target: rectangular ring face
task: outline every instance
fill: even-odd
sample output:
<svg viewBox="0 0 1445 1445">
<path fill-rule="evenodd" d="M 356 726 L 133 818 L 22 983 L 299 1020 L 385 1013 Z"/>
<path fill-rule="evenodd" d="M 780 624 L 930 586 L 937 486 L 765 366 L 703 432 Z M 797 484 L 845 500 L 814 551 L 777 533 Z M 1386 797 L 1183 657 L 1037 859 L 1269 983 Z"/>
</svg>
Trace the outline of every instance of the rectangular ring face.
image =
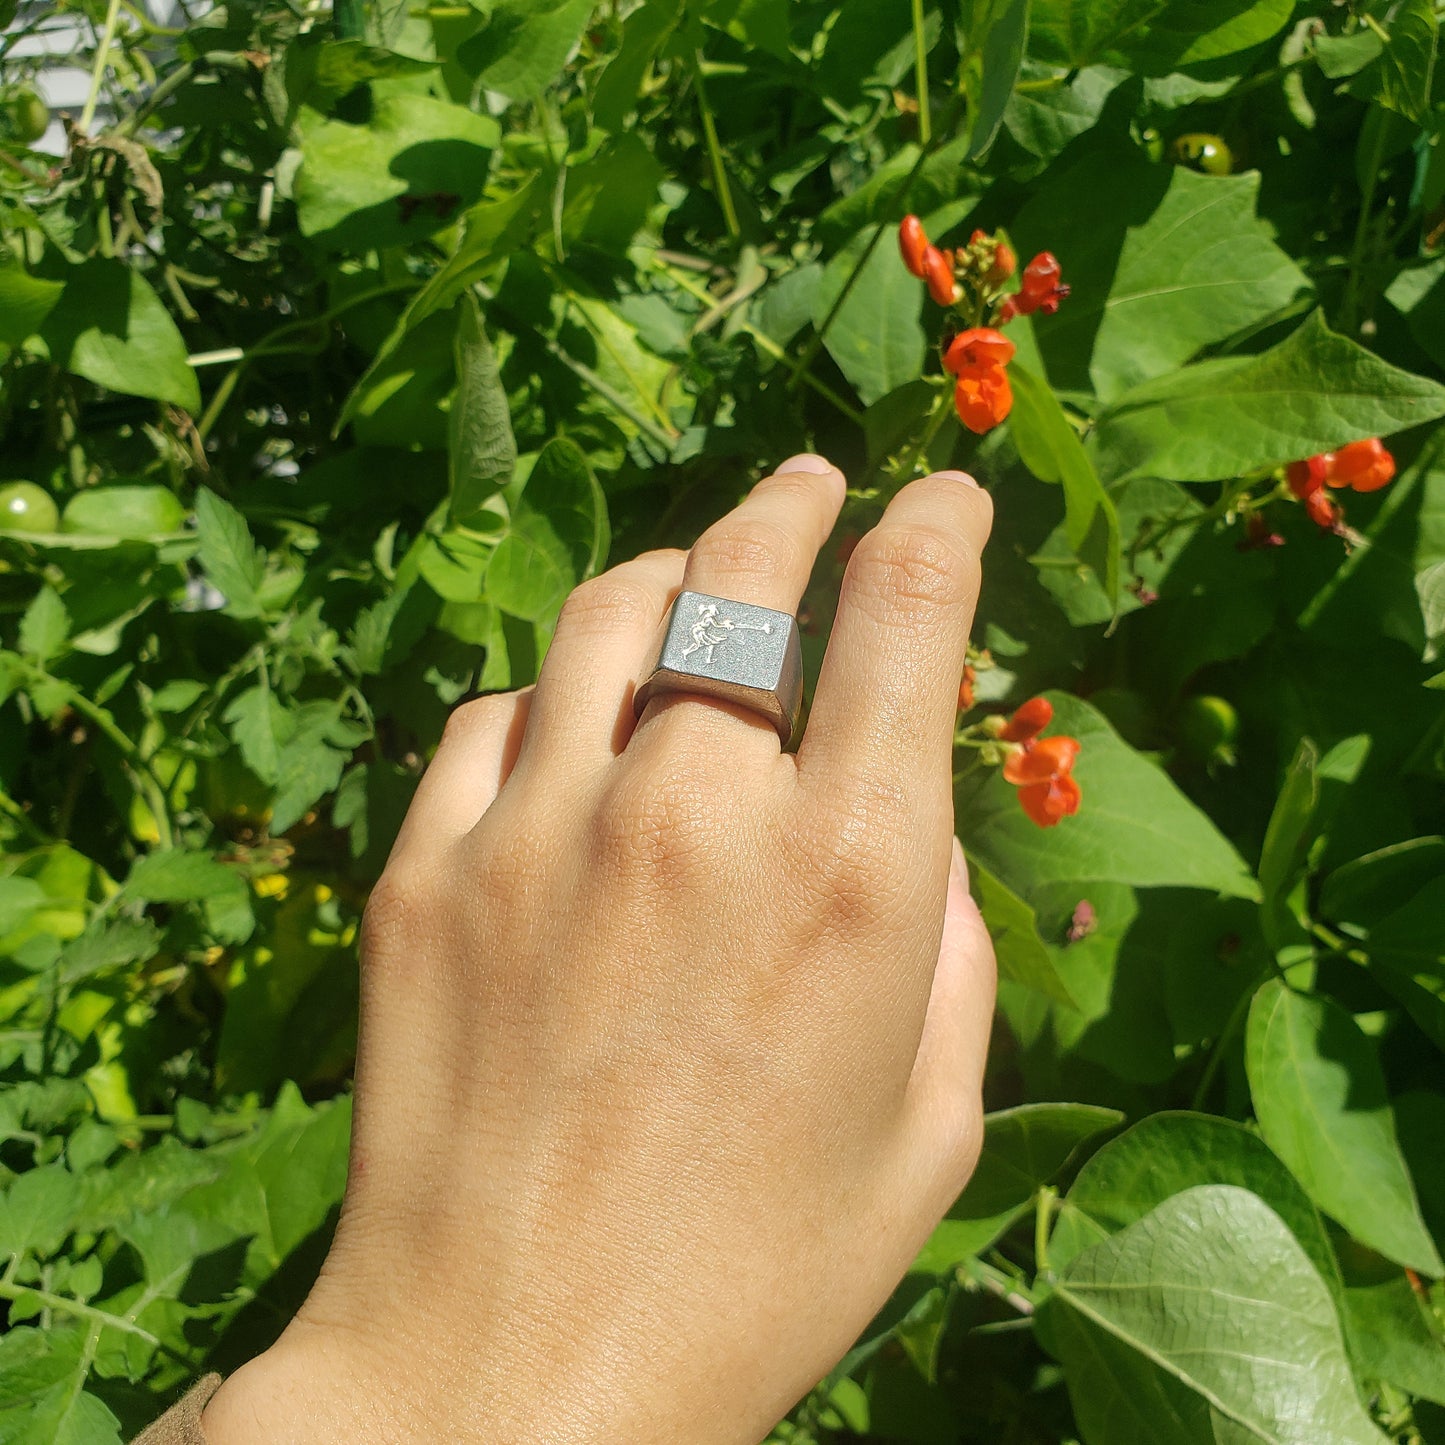
<svg viewBox="0 0 1445 1445">
<path fill-rule="evenodd" d="M 658 664 L 659 669 L 722 680 L 767 693 L 777 693 L 789 669 L 789 644 L 796 632 L 796 621 L 784 612 L 689 591 L 678 595 Z"/>
</svg>

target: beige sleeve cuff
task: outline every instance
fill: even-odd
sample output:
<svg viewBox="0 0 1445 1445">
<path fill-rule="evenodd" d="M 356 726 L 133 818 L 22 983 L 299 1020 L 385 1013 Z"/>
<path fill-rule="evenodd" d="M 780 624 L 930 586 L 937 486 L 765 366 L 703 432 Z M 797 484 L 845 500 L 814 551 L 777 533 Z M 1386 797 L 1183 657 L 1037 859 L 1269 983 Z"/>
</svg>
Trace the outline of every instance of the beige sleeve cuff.
<svg viewBox="0 0 1445 1445">
<path fill-rule="evenodd" d="M 206 1445 L 200 1423 L 203 1410 L 222 1382 L 220 1373 L 211 1373 L 201 1378 L 175 1406 L 138 1436 L 132 1445 Z"/>
</svg>

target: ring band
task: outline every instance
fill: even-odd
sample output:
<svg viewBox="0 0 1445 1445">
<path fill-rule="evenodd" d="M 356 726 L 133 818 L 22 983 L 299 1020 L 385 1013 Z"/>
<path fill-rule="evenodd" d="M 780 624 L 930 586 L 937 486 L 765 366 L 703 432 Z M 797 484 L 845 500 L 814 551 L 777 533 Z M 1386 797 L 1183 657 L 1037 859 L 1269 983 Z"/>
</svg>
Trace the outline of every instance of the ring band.
<svg viewBox="0 0 1445 1445">
<path fill-rule="evenodd" d="M 797 618 L 785 612 L 692 591 L 682 591 L 675 600 L 660 629 L 661 638 L 653 664 L 634 694 L 635 714 L 640 717 L 648 702 L 661 693 L 682 692 L 714 697 L 748 707 L 772 721 L 786 749 L 796 729 L 802 703 L 802 661 Z"/>
</svg>

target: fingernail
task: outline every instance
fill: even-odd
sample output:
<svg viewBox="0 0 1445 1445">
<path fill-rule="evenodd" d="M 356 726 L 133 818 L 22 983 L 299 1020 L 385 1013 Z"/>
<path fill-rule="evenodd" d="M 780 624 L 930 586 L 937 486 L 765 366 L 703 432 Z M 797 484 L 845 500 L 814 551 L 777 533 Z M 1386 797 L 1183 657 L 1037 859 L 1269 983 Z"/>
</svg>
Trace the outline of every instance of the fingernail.
<svg viewBox="0 0 1445 1445">
<path fill-rule="evenodd" d="M 955 481 L 978 489 L 979 484 L 975 478 L 964 472 L 953 470 L 945 470 L 930 474 L 934 478 Z"/>
<path fill-rule="evenodd" d="M 966 891 L 969 885 L 967 861 L 963 847 L 959 838 L 955 835 L 953 840 L 952 859 L 952 870 L 958 878 Z"/>
<path fill-rule="evenodd" d="M 823 475 L 835 470 L 832 464 L 826 459 L 816 454 L 805 453 L 796 455 L 779 464 L 774 470 L 775 474 L 795 472 Z"/>
</svg>

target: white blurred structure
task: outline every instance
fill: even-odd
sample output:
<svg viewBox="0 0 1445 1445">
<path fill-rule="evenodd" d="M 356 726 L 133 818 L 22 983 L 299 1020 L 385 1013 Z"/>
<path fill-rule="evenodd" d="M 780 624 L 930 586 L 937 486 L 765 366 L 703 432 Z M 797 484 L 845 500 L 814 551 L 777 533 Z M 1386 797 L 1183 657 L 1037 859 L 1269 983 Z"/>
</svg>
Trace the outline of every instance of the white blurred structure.
<svg viewBox="0 0 1445 1445">
<path fill-rule="evenodd" d="M 97 38 L 85 17 L 77 13 L 57 13 L 51 4 L 22 0 L 10 31 L 26 33 L 6 52 L 3 79 L 9 81 L 26 75 L 38 60 L 33 85 L 55 117 L 63 110 L 78 119 L 91 84 L 90 61 Z M 181 0 L 139 0 L 139 6 L 155 25 L 167 28 L 183 28 L 194 15 L 210 7 L 208 3 L 183 4 Z M 60 155 L 66 150 L 64 131 L 58 119 L 53 119 L 49 130 L 33 148 Z M 103 129 L 113 117 L 103 85 L 93 128 Z M 120 24 L 127 23 L 123 11 Z"/>
</svg>

